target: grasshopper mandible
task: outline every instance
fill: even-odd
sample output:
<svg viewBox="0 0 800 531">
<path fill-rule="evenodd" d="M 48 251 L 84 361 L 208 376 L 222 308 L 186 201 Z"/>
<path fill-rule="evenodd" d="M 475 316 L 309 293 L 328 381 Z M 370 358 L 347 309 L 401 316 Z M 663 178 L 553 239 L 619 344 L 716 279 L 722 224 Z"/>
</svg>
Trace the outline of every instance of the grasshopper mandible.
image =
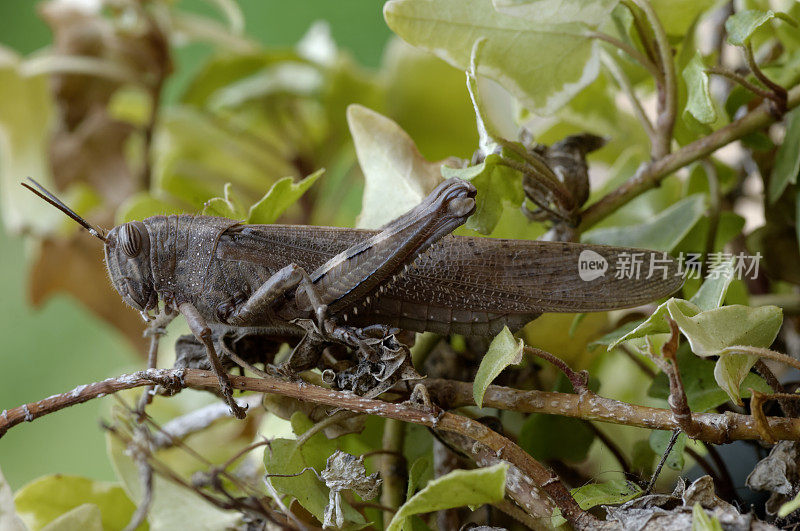
<svg viewBox="0 0 800 531">
<path fill-rule="evenodd" d="M 476 190 L 470 182 L 454 179 L 443 181 L 416 207 L 378 230 L 282 225 L 245 225 L 226 218 L 186 215 L 156 216 L 123 224 L 106 233 L 87 222 L 31 178 L 36 188 L 22 184 L 103 240 L 109 277 L 124 301 L 150 322 L 153 334 L 149 364 L 154 367 L 158 333 L 177 313 L 185 316 L 194 337 L 189 343 L 202 349 L 219 380 L 222 394 L 238 418 L 245 414 L 233 399 L 230 384 L 218 351 L 236 359 L 235 348 L 224 338 L 300 339 L 287 364 L 293 373 L 315 366 L 323 346 L 337 343 L 360 351 L 379 350 L 379 364 L 371 364 L 372 378 L 383 383 L 375 389 L 384 390 L 395 383 L 391 376 L 409 362 L 406 348 L 393 337 L 399 329 L 414 332 L 456 333 L 471 336 L 490 336 L 507 326 L 515 330 L 545 312 L 577 312 L 602 311 L 639 305 L 672 293 L 681 285 L 676 262 L 664 253 L 629 248 L 567 243 L 492 239 L 449 235 L 474 212 Z M 621 256 L 635 254 L 643 261 L 658 260 L 662 270 L 646 278 L 620 277 L 604 270 L 587 281 L 580 275 L 579 262 L 587 255 L 600 266 L 616 263 Z"/>
</svg>

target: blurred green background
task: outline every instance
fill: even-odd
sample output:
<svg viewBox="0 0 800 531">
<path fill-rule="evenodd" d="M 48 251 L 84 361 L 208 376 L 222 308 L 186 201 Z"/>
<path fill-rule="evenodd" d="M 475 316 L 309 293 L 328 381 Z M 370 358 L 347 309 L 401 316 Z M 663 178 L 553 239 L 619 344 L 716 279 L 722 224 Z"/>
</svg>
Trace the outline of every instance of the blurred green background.
<svg viewBox="0 0 800 531">
<path fill-rule="evenodd" d="M 26 296 L 25 242 L 20 238 L 10 238 L 0 229 L 0 375 L 0 410 L 37 400 L 81 384 L 142 368 L 143 361 L 117 332 L 88 313 L 80 304 L 65 296 L 53 297 L 40 309 L 31 309 Z M 113 473 L 105 454 L 104 436 L 97 426 L 107 398 L 65 410 L 12 430 L 0 440 L 0 467 L 14 490 L 32 479 L 47 473 L 77 474 L 98 479 L 113 479 Z M 269 46 L 290 46 L 296 43 L 315 20 L 328 20 L 334 41 L 365 67 L 377 66 L 390 33 L 382 19 L 382 0 L 297 0 L 290 2 L 255 0 L 239 0 L 245 18 L 247 34 Z M 29 0 L 3 0 L 0 4 L 0 44 L 26 55 L 48 45 L 51 37 L 47 27 L 36 15 L 36 3 Z M 193 45 L 176 51 L 176 72 L 165 89 L 165 102 L 173 100 L 210 51 L 209 46 Z M 208 2 L 192 0 L 180 3 L 183 8 L 207 14 L 215 13 Z M 97 278 L 98 283 L 108 282 L 107 278 Z"/>
</svg>

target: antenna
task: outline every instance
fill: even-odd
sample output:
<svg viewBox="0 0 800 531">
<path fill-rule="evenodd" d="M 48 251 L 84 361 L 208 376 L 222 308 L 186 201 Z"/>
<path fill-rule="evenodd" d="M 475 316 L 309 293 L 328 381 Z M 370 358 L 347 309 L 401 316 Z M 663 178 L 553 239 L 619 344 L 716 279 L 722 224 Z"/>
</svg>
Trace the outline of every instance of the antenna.
<svg viewBox="0 0 800 531">
<path fill-rule="evenodd" d="M 89 233 L 106 243 L 106 238 L 102 230 L 93 226 L 87 221 L 76 213 L 40 184 L 29 176 L 27 180 L 31 182 L 36 188 L 35 188 L 24 182 L 20 184 L 44 200 L 64 213 L 83 227 L 89 231 Z"/>
</svg>

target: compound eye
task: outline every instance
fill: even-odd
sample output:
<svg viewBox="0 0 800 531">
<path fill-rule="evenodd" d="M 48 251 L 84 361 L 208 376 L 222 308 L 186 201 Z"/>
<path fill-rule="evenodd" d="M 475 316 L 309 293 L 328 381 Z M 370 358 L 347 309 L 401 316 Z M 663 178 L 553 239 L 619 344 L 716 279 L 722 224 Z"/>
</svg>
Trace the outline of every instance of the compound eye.
<svg viewBox="0 0 800 531">
<path fill-rule="evenodd" d="M 137 225 L 141 223 L 131 222 L 123 225 L 120 229 L 119 238 L 119 242 L 124 253 L 129 257 L 133 258 L 137 256 L 141 253 L 143 246 L 143 240 L 145 236 L 142 233 L 142 229 Z"/>
</svg>

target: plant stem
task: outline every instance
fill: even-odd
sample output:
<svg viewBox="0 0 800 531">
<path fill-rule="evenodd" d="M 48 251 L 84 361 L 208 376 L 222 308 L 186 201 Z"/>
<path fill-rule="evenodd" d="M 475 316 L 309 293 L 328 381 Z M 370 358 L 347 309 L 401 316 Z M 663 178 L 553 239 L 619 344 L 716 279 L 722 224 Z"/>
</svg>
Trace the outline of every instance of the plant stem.
<svg viewBox="0 0 800 531">
<path fill-rule="evenodd" d="M 635 114 L 649 138 L 651 143 L 652 150 L 656 140 L 654 128 L 633 88 L 624 73 L 614 59 L 607 54 L 602 54 L 601 60 L 617 83 L 626 95 L 632 106 Z"/>
<path fill-rule="evenodd" d="M 584 232 L 616 210 L 644 192 L 654 187 L 673 172 L 693 162 L 709 155 L 718 149 L 750 133 L 758 130 L 776 121 L 776 117 L 771 114 L 767 104 L 764 103 L 739 119 L 716 131 L 687 145 L 676 151 L 643 166 L 635 176 L 584 210 L 578 232 Z M 792 109 L 800 104 L 800 84 L 788 91 L 787 109 Z"/>
<path fill-rule="evenodd" d="M 592 31 L 586 34 L 587 37 L 597 39 L 608 43 L 616 47 L 624 52 L 646 69 L 655 79 L 660 79 L 662 75 L 658 68 L 650 59 L 628 44 L 616 38 L 601 32 Z"/>
<path fill-rule="evenodd" d="M 655 128 L 659 141 L 656 145 L 656 149 L 651 154 L 653 159 L 660 159 L 670 153 L 674 125 L 677 113 L 677 89 L 675 69 L 672 48 L 669 43 L 666 33 L 652 6 L 648 0 L 633 0 L 642 10 L 647 18 L 654 33 L 656 47 L 658 54 L 658 65 L 664 77 L 655 77 L 659 94 L 658 100 L 659 112 Z"/>
<path fill-rule="evenodd" d="M 406 463 L 402 456 L 403 447 L 405 440 L 405 423 L 392 419 L 387 419 L 384 424 L 383 443 L 383 448 L 386 452 L 380 459 L 380 470 L 383 481 L 380 501 L 382 505 L 387 507 L 394 512 L 402 505 L 405 500 L 407 477 Z"/>
<path fill-rule="evenodd" d="M 743 48 L 746 62 L 749 68 L 756 78 L 772 91 L 777 98 L 778 110 L 781 114 L 786 112 L 787 92 L 785 88 L 769 79 L 760 68 L 755 60 L 751 43 L 748 41 Z"/>
<path fill-rule="evenodd" d="M 771 99 L 777 102 L 778 98 L 774 92 L 767 90 L 752 83 L 745 77 L 730 69 L 719 66 L 714 66 L 705 70 L 709 73 L 725 77 L 737 83 L 754 94 L 766 99 Z"/>
</svg>

